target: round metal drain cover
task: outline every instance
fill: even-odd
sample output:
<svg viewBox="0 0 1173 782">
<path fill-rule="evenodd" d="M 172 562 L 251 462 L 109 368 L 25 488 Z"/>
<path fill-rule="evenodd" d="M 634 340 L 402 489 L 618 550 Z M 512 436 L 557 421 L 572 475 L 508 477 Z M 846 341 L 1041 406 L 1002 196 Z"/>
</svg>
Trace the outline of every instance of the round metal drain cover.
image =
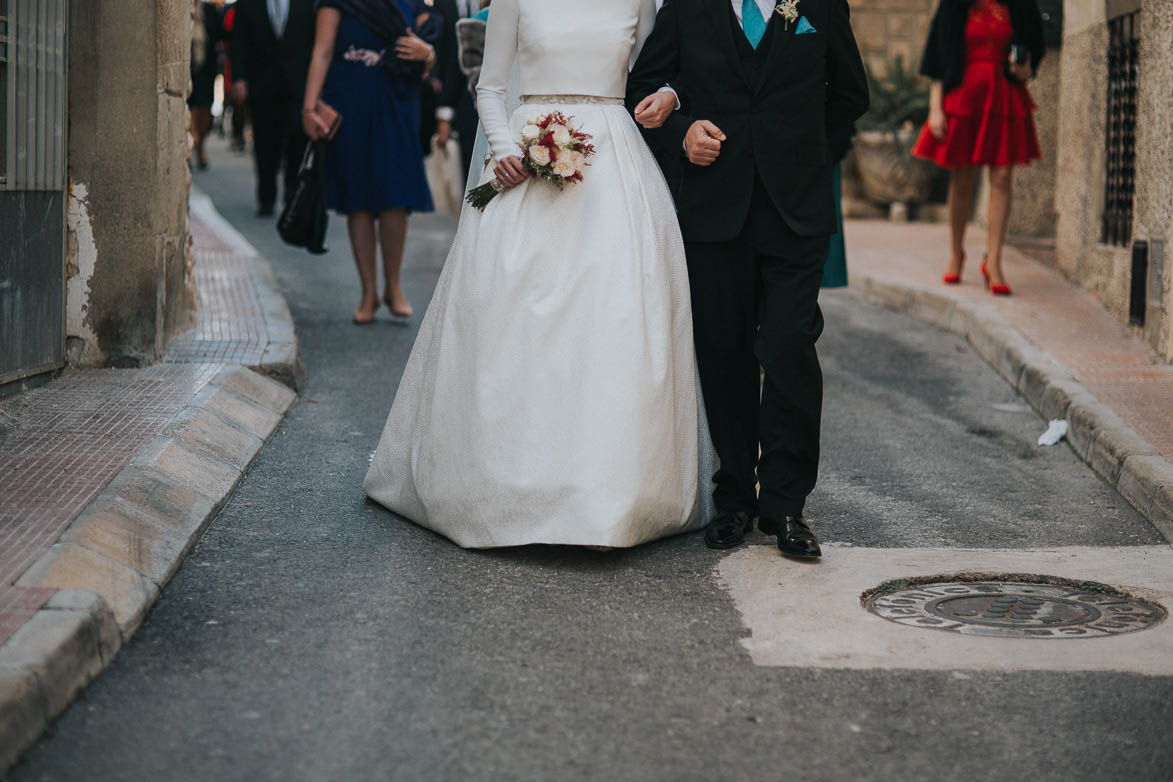
<svg viewBox="0 0 1173 782">
<path fill-rule="evenodd" d="M 864 605 L 872 612 L 888 620 L 909 626 L 950 631 L 964 634 L 1012 638 L 1086 638 L 1116 635 L 1146 629 L 1165 620 L 1166 612 L 1162 606 L 1095 584 L 1083 584 L 1040 578 L 1033 582 L 988 580 L 984 581 L 944 581 L 912 585 L 905 582 L 891 582 L 864 596 Z"/>
</svg>

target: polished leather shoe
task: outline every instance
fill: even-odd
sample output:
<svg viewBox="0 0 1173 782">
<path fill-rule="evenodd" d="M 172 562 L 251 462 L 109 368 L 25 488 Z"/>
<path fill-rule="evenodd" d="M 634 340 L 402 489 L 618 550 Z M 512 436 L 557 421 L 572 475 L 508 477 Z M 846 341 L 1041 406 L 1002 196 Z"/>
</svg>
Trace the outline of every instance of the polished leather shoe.
<svg viewBox="0 0 1173 782">
<path fill-rule="evenodd" d="M 705 542 L 708 547 L 714 549 L 727 549 L 735 547 L 741 544 L 748 533 L 753 530 L 754 523 L 753 518 L 746 513 L 741 511 L 733 513 L 723 513 L 719 515 L 710 523 L 705 533 Z"/>
<path fill-rule="evenodd" d="M 777 536 L 779 550 L 785 555 L 801 559 L 817 559 L 821 557 L 821 549 L 816 537 L 802 517 L 787 516 L 781 524 L 765 519 L 760 520 L 759 527 L 763 533 Z"/>
</svg>

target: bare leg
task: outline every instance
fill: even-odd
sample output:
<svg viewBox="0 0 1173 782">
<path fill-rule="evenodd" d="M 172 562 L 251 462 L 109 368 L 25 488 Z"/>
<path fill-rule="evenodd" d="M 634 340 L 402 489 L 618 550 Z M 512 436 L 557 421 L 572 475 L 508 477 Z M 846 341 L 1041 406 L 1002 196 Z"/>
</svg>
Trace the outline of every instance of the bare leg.
<svg viewBox="0 0 1173 782">
<path fill-rule="evenodd" d="M 975 167 L 955 169 L 951 175 L 948 197 L 948 204 L 951 232 L 951 255 L 947 275 L 960 275 L 965 258 L 964 242 L 967 225 L 971 215 L 973 194 L 978 171 Z"/>
<path fill-rule="evenodd" d="M 376 269 L 376 246 L 374 216 L 371 212 L 358 212 L 347 215 L 348 232 L 362 290 L 362 300 L 354 315 L 355 323 L 364 324 L 373 321 L 378 305 Z"/>
<path fill-rule="evenodd" d="M 205 140 L 209 134 L 212 122 L 211 109 L 202 107 L 192 109 L 193 139 L 198 166 L 204 169 L 207 165 L 207 159 L 204 147 Z"/>
<path fill-rule="evenodd" d="M 1012 198 L 1013 176 L 1012 167 L 991 167 L 989 174 L 990 189 L 988 213 L 988 243 L 987 268 L 993 285 L 1007 284 L 1002 269 L 1002 254 L 1008 227 L 1008 216 Z"/>
<path fill-rule="evenodd" d="M 393 315 L 400 317 L 411 317 L 413 310 L 402 289 L 400 279 L 408 222 L 407 209 L 394 209 L 380 212 L 378 222 L 383 256 L 386 288 L 383 300 L 389 307 Z"/>
</svg>

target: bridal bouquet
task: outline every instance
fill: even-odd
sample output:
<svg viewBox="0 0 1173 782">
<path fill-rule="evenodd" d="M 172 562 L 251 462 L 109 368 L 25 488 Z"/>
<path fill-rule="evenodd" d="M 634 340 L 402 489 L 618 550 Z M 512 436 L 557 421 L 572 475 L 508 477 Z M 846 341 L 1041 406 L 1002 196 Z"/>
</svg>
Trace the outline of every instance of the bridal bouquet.
<svg viewBox="0 0 1173 782">
<path fill-rule="evenodd" d="M 589 157 L 595 154 L 595 149 L 590 143 L 592 136 L 577 129 L 566 116 L 559 112 L 554 112 L 543 117 L 535 116 L 522 128 L 520 145 L 522 149 L 523 164 L 526 170 L 540 179 L 552 182 L 560 191 L 569 183 L 577 183 L 583 180 Z M 495 177 L 491 182 L 468 191 L 466 200 L 474 207 L 482 211 L 507 186 Z"/>
</svg>

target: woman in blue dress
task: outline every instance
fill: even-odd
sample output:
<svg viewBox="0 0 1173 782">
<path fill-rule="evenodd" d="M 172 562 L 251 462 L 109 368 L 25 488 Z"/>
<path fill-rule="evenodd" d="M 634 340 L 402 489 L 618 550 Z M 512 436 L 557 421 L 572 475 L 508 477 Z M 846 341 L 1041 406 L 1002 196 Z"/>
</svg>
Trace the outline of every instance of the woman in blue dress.
<svg viewBox="0 0 1173 782">
<path fill-rule="evenodd" d="M 315 110 L 320 100 L 342 115 L 335 137 L 325 145 L 325 188 L 327 208 L 346 215 L 350 241 L 362 288 L 362 299 L 354 315 L 354 323 L 364 325 L 373 322 L 381 301 L 378 294 L 376 224 L 383 255 L 386 287 L 381 299 L 396 317 L 410 317 L 413 311 L 399 283 L 409 212 L 433 210 L 418 138 L 420 122 L 420 89 L 424 71 L 435 63 L 435 50 L 428 40 L 438 28 L 424 0 L 319 0 L 315 43 L 303 106 L 303 124 L 308 138 L 322 140 L 329 130 Z"/>
</svg>

